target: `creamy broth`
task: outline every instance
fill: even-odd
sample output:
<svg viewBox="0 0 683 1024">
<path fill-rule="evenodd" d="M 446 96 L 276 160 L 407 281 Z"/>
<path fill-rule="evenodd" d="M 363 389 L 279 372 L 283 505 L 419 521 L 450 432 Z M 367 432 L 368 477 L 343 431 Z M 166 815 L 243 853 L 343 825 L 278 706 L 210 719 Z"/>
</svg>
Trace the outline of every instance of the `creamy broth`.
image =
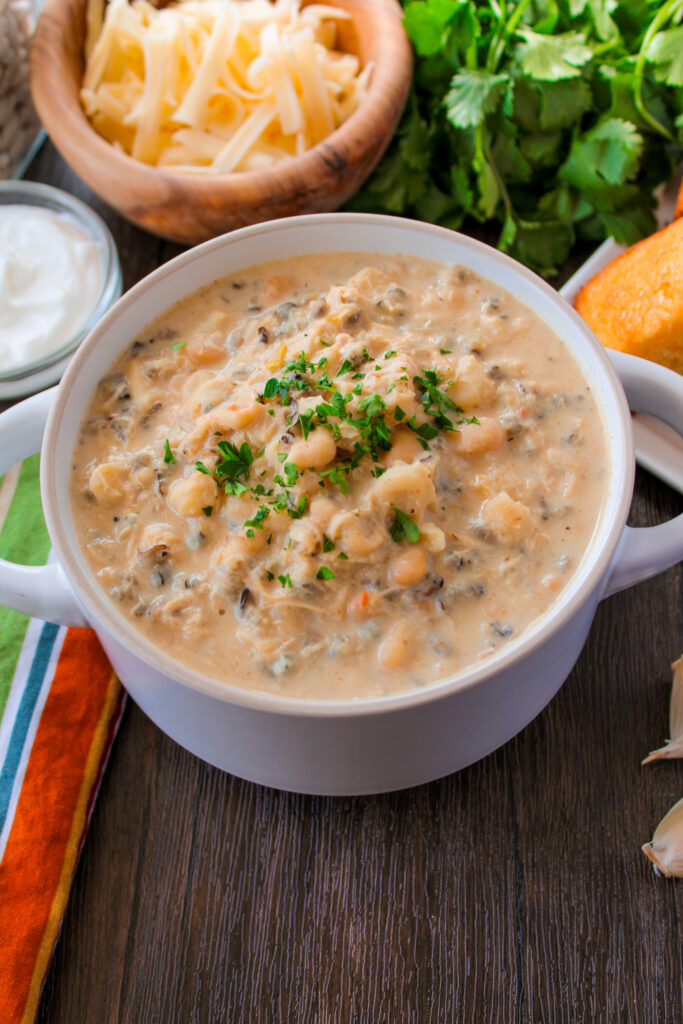
<svg viewBox="0 0 683 1024">
<path fill-rule="evenodd" d="M 259 265 L 213 283 L 175 305 L 138 335 L 101 382 L 81 425 L 73 462 L 71 491 L 77 533 L 96 580 L 120 613 L 151 642 L 201 673 L 239 686 L 301 697 L 350 698 L 385 694 L 428 684 L 491 655 L 520 635 L 552 604 L 575 572 L 596 526 L 610 479 L 604 428 L 590 388 L 566 348 L 545 324 L 503 289 L 463 268 L 400 255 L 319 254 Z"/>
</svg>

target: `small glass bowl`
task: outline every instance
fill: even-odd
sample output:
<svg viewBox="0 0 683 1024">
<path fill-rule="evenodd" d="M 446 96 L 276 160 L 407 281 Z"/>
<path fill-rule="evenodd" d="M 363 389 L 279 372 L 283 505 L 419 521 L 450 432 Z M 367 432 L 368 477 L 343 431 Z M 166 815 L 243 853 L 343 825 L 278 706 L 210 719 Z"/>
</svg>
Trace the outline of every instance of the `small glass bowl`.
<svg viewBox="0 0 683 1024">
<path fill-rule="evenodd" d="M 36 392 L 58 381 L 75 349 L 122 292 L 122 277 L 118 255 L 114 241 L 104 222 L 87 205 L 71 195 L 51 186 L 26 181 L 0 181 L 0 205 L 22 205 L 46 208 L 73 221 L 96 242 L 100 250 L 103 263 L 103 282 L 100 294 L 90 312 L 76 332 L 59 347 L 43 358 L 6 373 L 0 369 L 0 399 L 14 398 Z"/>
</svg>

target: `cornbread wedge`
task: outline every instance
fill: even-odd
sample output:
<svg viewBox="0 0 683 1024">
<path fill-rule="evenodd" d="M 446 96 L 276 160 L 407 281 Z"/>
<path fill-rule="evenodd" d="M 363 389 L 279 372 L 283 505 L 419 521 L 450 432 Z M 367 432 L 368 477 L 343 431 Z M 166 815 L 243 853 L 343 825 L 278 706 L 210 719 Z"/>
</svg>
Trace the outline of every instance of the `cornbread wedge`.
<svg viewBox="0 0 683 1024">
<path fill-rule="evenodd" d="M 683 217 L 661 230 L 634 245 L 610 263 L 583 287 L 576 299 L 576 308 L 605 346 L 658 362 L 683 374 Z"/>
</svg>

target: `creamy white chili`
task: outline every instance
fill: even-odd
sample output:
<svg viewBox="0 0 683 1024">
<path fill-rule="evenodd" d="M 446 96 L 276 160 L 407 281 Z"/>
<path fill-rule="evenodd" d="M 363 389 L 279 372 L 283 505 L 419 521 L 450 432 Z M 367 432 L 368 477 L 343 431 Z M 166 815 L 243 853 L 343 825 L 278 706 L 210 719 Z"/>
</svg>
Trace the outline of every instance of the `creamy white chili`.
<svg viewBox="0 0 683 1024">
<path fill-rule="evenodd" d="M 575 572 L 596 526 L 610 477 L 603 424 L 589 387 L 572 356 L 548 327 L 507 292 L 463 268 L 400 255 L 318 254 L 255 266 L 212 284 L 175 305 L 136 338 L 98 386 L 77 438 L 71 484 L 76 529 L 96 580 L 122 615 L 154 644 L 205 675 L 245 687 L 305 697 L 356 698 L 424 686 L 496 652 L 517 637 L 553 603 Z"/>
</svg>

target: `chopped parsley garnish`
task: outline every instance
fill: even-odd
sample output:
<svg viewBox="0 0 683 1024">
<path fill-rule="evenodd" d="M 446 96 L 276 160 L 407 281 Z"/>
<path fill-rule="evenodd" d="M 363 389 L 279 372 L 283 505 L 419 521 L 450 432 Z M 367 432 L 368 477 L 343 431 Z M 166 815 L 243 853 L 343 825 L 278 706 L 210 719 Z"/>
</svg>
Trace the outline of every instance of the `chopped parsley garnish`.
<svg viewBox="0 0 683 1024">
<path fill-rule="evenodd" d="M 251 466 L 254 460 L 254 456 L 249 445 L 246 441 L 241 444 L 239 448 L 231 442 L 222 440 L 218 442 L 217 446 L 224 459 L 216 467 L 216 476 L 233 480 L 240 476 L 248 479 Z"/>
<path fill-rule="evenodd" d="M 346 474 L 348 471 L 348 467 L 340 466 L 336 466 L 326 470 L 319 471 L 318 476 L 329 479 L 330 483 L 335 484 L 344 495 L 348 494 L 348 482 Z"/>
<path fill-rule="evenodd" d="M 289 462 L 285 462 L 283 467 L 287 480 L 286 486 L 293 486 L 299 476 L 299 471 L 296 464 Z"/>
<path fill-rule="evenodd" d="M 299 417 L 299 422 L 301 427 L 303 439 L 306 440 L 310 432 L 313 428 L 312 422 L 314 414 L 314 410 L 309 410 L 309 411 L 301 413 Z"/>
<path fill-rule="evenodd" d="M 337 556 L 337 559 L 342 560 L 348 560 L 348 556 L 344 552 L 340 552 Z"/>
<path fill-rule="evenodd" d="M 213 506 L 208 505 L 210 506 L 206 506 L 202 507 L 202 512 L 206 515 L 204 516 L 210 517 L 212 514 L 213 510 Z"/>
<path fill-rule="evenodd" d="M 225 493 L 228 494 L 233 495 L 239 498 L 251 489 L 237 480 L 228 480 L 224 486 Z"/>
<path fill-rule="evenodd" d="M 365 412 L 368 417 L 378 416 L 382 411 L 386 409 L 386 405 L 380 394 L 374 393 L 361 398 L 358 407 L 359 412 Z"/>
<path fill-rule="evenodd" d="M 445 348 L 441 348 L 440 347 L 439 352 L 444 355 L 448 354 L 452 354 L 452 350 L 450 350 Z"/>
<path fill-rule="evenodd" d="M 353 364 L 349 360 L 345 358 L 342 363 L 336 375 L 337 378 L 345 374 L 350 370 L 354 368 Z"/>
<path fill-rule="evenodd" d="M 437 386 L 445 379 L 433 369 L 424 369 L 421 375 L 417 375 L 412 379 L 418 388 L 422 389 L 419 399 L 427 414 L 433 417 L 437 426 L 441 429 L 454 430 L 455 426 L 447 413 L 463 414 L 464 410 L 453 401 L 447 393 Z"/>
<path fill-rule="evenodd" d="M 322 565 L 318 570 L 316 574 L 316 579 L 325 580 L 329 580 L 334 578 L 334 572 L 330 569 Z"/>
<path fill-rule="evenodd" d="M 277 460 L 282 463 L 287 461 L 288 456 L 286 452 L 279 452 L 277 455 Z"/>
<path fill-rule="evenodd" d="M 267 579 L 271 582 L 274 578 L 274 574 L 269 570 L 265 570 L 265 574 Z"/>
<path fill-rule="evenodd" d="M 187 343 L 186 341 L 180 341 L 175 343 L 171 346 L 172 350 L 173 351 L 177 351 L 183 348 Z"/>
<path fill-rule="evenodd" d="M 326 553 L 334 549 L 335 545 L 326 535 L 323 535 L 322 550 L 325 554 Z"/>
<path fill-rule="evenodd" d="M 165 464 L 170 464 L 175 462 L 175 457 L 171 450 L 169 439 L 165 439 L 165 444 L 163 460 Z"/>
<path fill-rule="evenodd" d="M 283 588 L 292 588 L 292 581 L 289 573 L 285 573 L 287 574 L 278 575 L 278 580 Z"/>
<path fill-rule="evenodd" d="M 390 529 L 391 536 L 395 542 L 399 543 L 404 540 L 410 543 L 418 543 L 420 536 L 419 527 L 413 518 L 395 506 L 391 505 L 395 515 L 395 519 Z"/>
<path fill-rule="evenodd" d="M 254 517 L 245 521 L 244 526 L 246 527 L 262 529 L 264 520 L 267 519 L 270 513 L 270 509 L 265 505 L 260 505 Z"/>
</svg>

